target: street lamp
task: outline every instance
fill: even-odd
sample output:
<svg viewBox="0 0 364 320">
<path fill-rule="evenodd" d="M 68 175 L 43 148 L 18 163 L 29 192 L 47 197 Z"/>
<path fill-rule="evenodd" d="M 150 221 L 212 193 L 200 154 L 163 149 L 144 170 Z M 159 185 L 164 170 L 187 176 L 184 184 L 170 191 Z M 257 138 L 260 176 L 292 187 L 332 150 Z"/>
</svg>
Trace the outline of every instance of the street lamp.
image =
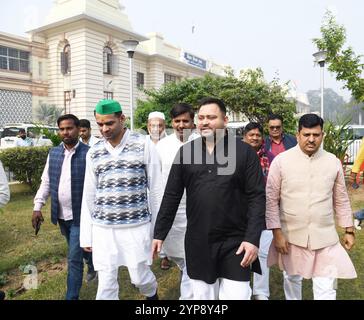
<svg viewBox="0 0 364 320">
<path fill-rule="evenodd" d="M 131 131 L 135 130 L 134 129 L 133 105 L 133 59 L 136 48 L 138 46 L 139 42 L 140 41 L 134 40 L 126 40 L 122 42 L 123 44 L 126 48 L 126 52 L 128 53 L 129 61 L 130 81 L 130 106 L 131 112 L 130 123 Z"/>
<path fill-rule="evenodd" d="M 320 65 L 321 73 L 321 110 L 320 114 L 322 119 L 324 118 L 324 69 L 325 63 L 327 56 L 327 52 L 325 51 L 320 51 L 313 54 L 316 63 Z"/>
</svg>

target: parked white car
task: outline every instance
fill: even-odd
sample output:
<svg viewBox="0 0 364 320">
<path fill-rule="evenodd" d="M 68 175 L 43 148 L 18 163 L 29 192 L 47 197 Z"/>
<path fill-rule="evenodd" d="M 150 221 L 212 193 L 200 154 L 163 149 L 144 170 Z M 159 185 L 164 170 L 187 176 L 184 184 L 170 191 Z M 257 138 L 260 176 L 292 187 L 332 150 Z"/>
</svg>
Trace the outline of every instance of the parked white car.
<svg viewBox="0 0 364 320">
<path fill-rule="evenodd" d="M 231 133 L 237 136 L 238 137 L 242 138 L 244 133 L 245 132 L 243 132 L 246 125 L 249 124 L 249 121 L 245 121 L 247 122 L 229 122 L 227 126 L 227 130 Z"/>
<path fill-rule="evenodd" d="M 351 164 L 352 163 L 353 163 L 356 157 L 360 147 L 362 140 L 364 136 L 364 125 L 349 125 L 347 130 L 351 130 L 353 134 L 353 138 L 352 142 L 349 146 L 347 152 L 348 158 L 347 163 Z"/>
<path fill-rule="evenodd" d="M 39 132 L 39 129 L 45 128 L 49 130 L 53 133 L 57 133 L 59 128 L 48 126 L 31 124 L 21 123 L 17 123 L 13 124 L 9 124 L 5 125 L 1 134 L 0 148 L 2 149 L 16 147 L 16 140 L 20 138 L 17 137 L 20 129 L 25 129 L 26 131 L 27 137 L 33 140 L 33 145 L 36 146 L 47 146 L 47 145 L 51 146 L 52 144 L 51 140 L 49 139 L 43 134 Z"/>
</svg>

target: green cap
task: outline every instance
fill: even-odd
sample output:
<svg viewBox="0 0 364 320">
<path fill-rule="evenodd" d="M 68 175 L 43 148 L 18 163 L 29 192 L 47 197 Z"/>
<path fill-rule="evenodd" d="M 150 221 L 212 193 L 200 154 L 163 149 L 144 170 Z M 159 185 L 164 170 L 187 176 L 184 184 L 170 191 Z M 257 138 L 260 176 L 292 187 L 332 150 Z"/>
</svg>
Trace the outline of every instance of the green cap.
<svg viewBox="0 0 364 320">
<path fill-rule="evenodd" d="M 114 114 L 112 113 L 122 112 L 122 108 L 119 102 L 118 102 L 114 100 L 101 100 L 96 106 L 95 110 L 97 114 L 103 115 Z"/>
</svg>

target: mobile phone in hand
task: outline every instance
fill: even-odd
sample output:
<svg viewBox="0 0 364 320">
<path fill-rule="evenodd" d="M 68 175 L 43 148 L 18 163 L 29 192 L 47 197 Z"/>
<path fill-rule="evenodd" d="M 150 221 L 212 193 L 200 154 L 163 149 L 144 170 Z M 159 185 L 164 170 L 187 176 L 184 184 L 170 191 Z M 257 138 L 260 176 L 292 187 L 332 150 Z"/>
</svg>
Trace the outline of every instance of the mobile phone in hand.
<svg viewBox="0 0 364 320">
<path fill-rule="evenodd" d="M 40 219 L 38 219 L 36 224 L 35 231 L 35 235 L 37 235 L 40 229 L 42 223 Z"/>
<path fill-rule="evenodd" d="M 355 181 L 352 185 L 353 190 L 354 189 L 358 189 L 359 187 L 359 186 Z"/>
</svg>

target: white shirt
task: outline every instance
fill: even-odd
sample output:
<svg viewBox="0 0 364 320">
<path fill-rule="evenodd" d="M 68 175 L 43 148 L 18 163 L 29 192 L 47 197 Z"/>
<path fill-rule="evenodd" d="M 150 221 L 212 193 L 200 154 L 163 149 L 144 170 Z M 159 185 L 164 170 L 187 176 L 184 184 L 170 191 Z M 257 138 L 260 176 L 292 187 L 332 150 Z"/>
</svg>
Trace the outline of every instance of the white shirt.
<svg viewBox="0 0 364 320">
<path fill-rule="evenodd" d="M 91 147 L 92 147 L 99 141 L 101 140 L 96 137 L 92 135 L 91 135 L 88 143 L 86 144 Z M 84 143 L 85 144 L 87 143 L 83 142 L 82 138 L 80 138 L 80 141 Z"/>
<path fill-rule="evenodd" d="M 75 147 L 69 150 L 64 147 L 64 160 L 62 166 L 60 178 L 58 191 L 59 209 L 59 214 L 58 218 L 62 220 L 68 221 L 73 220 L 72 204 L 71 187 L 71 163 L 72 157 L 75 153 L 76 150 L 79 145 L 79 142 Z M 48 156 L 46 165 L 43 172 L 42 177 L 42 181 L 34 200 L 34 211 L 40 211 L 43 206 L 46 202 L 50 194 L 49 166 L 49 156 Z"/>
<path fill-rule="evenodd" d="M 23 138 L 17 138 L 15 142 L 15 147 L 26 147 L 33 146 L 34 144 L 31 138 L 21 139 Z"/>
<path fill-rule="evenodd" d="M 160 134 L 160 139 L 155 143 L 152 139 L 150 135 L 145 136 L 148 138 L 146 139 L 148 139 L 156 146 L 160 141 L 164 139 L 168 136 L 166 132 L 167 131 L 163 131 L 161 135 Z"/>
<path fill-rule="evenodd" d="M 0 163 L 0 207 L 2 207 L 7 204 L 10 198 L 10 192 L 8 184 L 8 181 L 3 167 L 1 161 Z"/>
<path fill-rule="evenodd" d="M 81 215 L 80 238 L 80 246 L 84 248 L 87 247 L 92 247 L 92 227 L 93 223 L 92 219 L 92 215 L 94 208 L 94 203 L 96 194 L 97 178 L 94 171 L 91 156 L 92 150 L 86 155 L 86 169 L 82 204 Z M 145 139 L 144 160 L 146 167 L 146 171 L 148 183 L 147 187 L 149 191 L 148 196 L 148 201 L 150 208 L 150 212 L 153 220 L 158 213 L 163 193 L 161 181 L 161 169 L 159 157 L 154 145 L 150 139 Z M 104 140 L 105 147 L 112 157 L 117 157 L 124 148 L 131 132 L 127 129 L 119 145 L 113 147 L 108 141 Z M 133 226 L 127 225 L 116 226 L 108 226 L 108 228 L 129 228 Z"/>
</svg>

